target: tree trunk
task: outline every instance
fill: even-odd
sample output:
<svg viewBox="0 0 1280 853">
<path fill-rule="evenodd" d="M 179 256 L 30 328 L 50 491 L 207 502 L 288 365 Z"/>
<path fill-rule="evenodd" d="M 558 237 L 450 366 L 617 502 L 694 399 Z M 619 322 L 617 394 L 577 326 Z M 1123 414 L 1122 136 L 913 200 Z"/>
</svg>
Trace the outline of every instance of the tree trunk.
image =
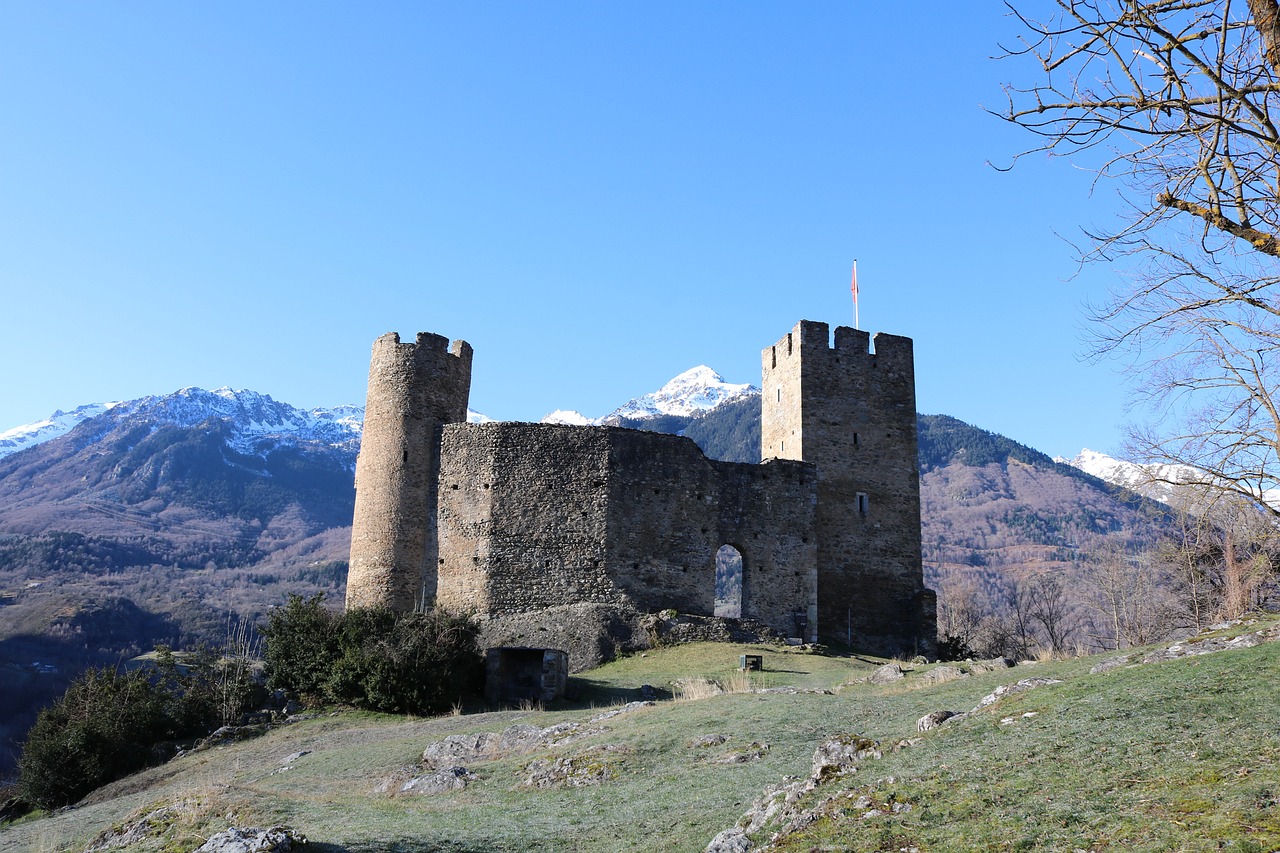
<svg viewBox="0 0 1280 853">
<path fill-rule="evenodd" d="M 1255 26 L 1261 37 L 1263 42 L 1265 60 L 1277 78 L 1280 78 L 1280 10 L 1277 0 L 1246 0 Z"/>
</svg>

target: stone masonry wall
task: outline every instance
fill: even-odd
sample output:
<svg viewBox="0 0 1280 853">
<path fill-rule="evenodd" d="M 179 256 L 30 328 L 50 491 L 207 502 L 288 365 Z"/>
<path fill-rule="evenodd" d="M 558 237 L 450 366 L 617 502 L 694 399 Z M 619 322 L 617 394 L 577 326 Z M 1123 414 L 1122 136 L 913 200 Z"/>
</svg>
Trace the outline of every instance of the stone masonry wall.
<svg viewBox="0 0 1280 853">
<path fill-rule="evenodd" d="M 589 428 L 516 423 L 457 424 L 445 428 L 440 483 L 440 534 L 438 604 L 453 610 L 494 615 L 546 608 L 581 601 L 620 605 L 626 598 L 605 570 L 606 488 L 608 458 L 607 431 Z"/>
<path fill-rule="evenodd" d="M 452 609 L 498 616 L 582 602 L 654 611 L 669 608 L 705 615 L 714 613 L 715 553 L 722 544 L 733 544 L 744 556 L 744 617 L 759 620 L 790 636 L 796 633 L 797 612 L 810 625 L 815 601 L 816 541 L 813 533 L 817 479 L 812 466 L 785 461 L 759 466 L 709 461 L 691 440 L 681 437 L 615 428 L 503 423 L 445 427 L 440 478 L 438 604 Z"/>
<path fill-rule="evenodd" d="M 472 360 L 470 345 L 423 332 L 409 345 L 391 333 L 374 342 L 361 453 L 358 462 L 347 607 L 379 605 L 406 612 L 425 600 L 487 619 L 507 644 L 523 642 L 528 615 L 586 608 L 603 615 L 593 621 L 573 616 L 535 630 L 562 634 L 583 648 L 625 643 L 627 614 L 668 609 L 710 617 L 714 612 L 716 550 L 731 544 L 743 557 L 742 615 L 790 636 L 841 638 L 868 649 L 931 653 L 936 646 L 935 599 L 923 586 L 912 342 L 897 336 L 868 334 L 841 326 L 830 344 L 827 324 L 803 321 L 763 355 L 762 459 L 759 466 L 711 461 L 687 438 L 618 428 L 511 423 L 465 424 Z"/>
<path fill-rule="evenodd" d="M 414 343 L 401 344 L 398 334 L 388 333 L 373 344 L 362 440 L 356 471 L 356 496 L 346 602 L 348 607 L 386 606 L 399 611 L 410 611 L 421 598 L 434 596 L 434 571 L 423 571 L 436 563 L 436 494 L 441 428 L 445 423 L 465 421 L 469 394 L 472 352 L 468 344 L 421 332 Z"/>
<path fill-rule="evenodd" d="M 804 460 L 817 465 L 817 509 L 819 625 L 824 636 L 848 640 L 861 647 L 891 652 L 933 652 L 937 632 L 927 617 L 933 599 L 923 585 L 920 537 L 920 508 L 912 341 L 906 338 L 878 333 L 872 342 L 867 332 L 837 327 L 833 347 L 827 324 L 803 321 L 763 355 L 762 456 Z"/>
<path fill-rule="evenodd" d="M 619 583 L 639 609 L 653 611 L 669 607 L 699 615 L 714 615 L 715 553 L 723 544 L 733 545 L 743 557 L 742 617 L 758 620 L 789 636 L 797 635 L 796 612 L 810 623 L 810 607 L 815 601 L 816 540 L 814 533 L 817 476 L 810 465 L 780 462 L 766 466 L 709 461 L 690 439 L 651 433 L 619 430 L 612 445 L 609 526 L 609 562 Z"/>
</svg>

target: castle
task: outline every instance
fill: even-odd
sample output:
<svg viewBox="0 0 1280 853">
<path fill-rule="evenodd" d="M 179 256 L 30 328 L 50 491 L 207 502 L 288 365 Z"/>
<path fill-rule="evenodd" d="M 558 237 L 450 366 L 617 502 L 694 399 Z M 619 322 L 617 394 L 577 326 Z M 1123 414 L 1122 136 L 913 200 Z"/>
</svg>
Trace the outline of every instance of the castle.
<svg viewBox="0 0 1280 853">
<path fill-rule="evenodd" d="M 373 344 L 362 444 L 356 471 L 356 496 L 346 607 L 380 605 L 404 612 L 432 601 L 451 611 L 475 613 L 484 623 L 507 626 L 496 644 L 572 646 L 556 616 L 568 605 L 593 606 L 599 612 L 641 614 L 668 609 L 710 616 L 715 608 L 715 554 L 726 543 L 742 556 L 741 615 L 791 637 L 835 639 L 871 651 L 933 655 L 936 645 L 935 596 L 923 585 L 913 352 L 911 339 L 838 327 L 832 340 L 827 324 L 804 321 L 763 353 L 761 464 L 710 461 L 688 437 L 618 428 L 506 422 L 467 424 L 472 351 L 467 343 L 423 332 L 410 344 L 389 332 Z"/>
</svg>

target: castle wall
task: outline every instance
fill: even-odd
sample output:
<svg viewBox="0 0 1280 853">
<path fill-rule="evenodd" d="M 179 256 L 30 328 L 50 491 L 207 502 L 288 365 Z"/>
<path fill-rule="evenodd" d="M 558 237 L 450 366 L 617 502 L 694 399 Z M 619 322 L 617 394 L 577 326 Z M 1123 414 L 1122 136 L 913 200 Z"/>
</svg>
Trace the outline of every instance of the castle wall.
<svg viewBox="0 0 1280 853">
<path fill-rule="evenodd" d="M 723 544 L 733 545 L 743 557 L 742 617 L 761 621 L 790 636 L 797 635 L 796 612 L 810 625 L 810 605 L 814 603 L 816 478 L 811 466 L 786 462 L 763 466 L 708 460 L 690 439 L 654 433 L 618 430 L 613 443 L 610 480 L 609 563 L 629 598 L 639 609 L 652 611 L 670 607 L 697 615 L 715 615 L 715 553 Z"/>
<path fill-rule="evenodd" d="M 803 321 L 778 343 L 763 351 L 762 456 L 804 460 L 817 465 L 817 510 L 819 623 L 822 635 L 851 641 L 857 646 L 887 651 L 932 652 L 937 632 L 927 615 L 932 605 L 931 593 L 924 588 L 920 540 L 920 508 L 912 341 L 907 338 L 877 333 L 873 344 L 867 332 L 837 327 L 833 346 L 827 324 Z"/>
<path fill-rule="evenodd" d="M 715 553 L 731 544 L 743 557 L 742 613 L 787 635 L 847 639 L 857 646 L 889 652 L 933 652 L 936 640 L 933 594 L 923 586 L 912 342 L 903 337 L 865 333 L 837 327 L 833 346 L 826 324 L 803 321 L 763 355 L 762 465 L 711 461 L 687 438 L 618 428 L 511 423 L 465 424 L 472 358 L 470 345 L 423 332 L 409 345 L 390 333 L 374 343 L 360 458 L 346 606 L 381 605 L 405 612 L 431 599 L 450 610 L 523 620 L 522 614 L 577 606 L 714 615 Z M 535 635 L 519 641 L 543 646 Z"/>
<path fill-rule="evenodd" d="M 616 604 L 626 600 L 605 569 L 608 443 L 605 430 L 521 423 L 456 424 L 445 428 L 440 482 L 438 582 L 437 604 L 452 610 L 497 615 L 547 608 L 581 601 Z"/>
<path fill-rule="evenodd" d="M 465 421 L 469 394 L 472 354 L 470 345 L 428 333 L 419 333 L 414 343 L 402 343 L 395 332 L 376 339 L 372 350 L 362 442 L 356 469 L 356 496 L 346 602 L 347 607 L 384 606 L 400 611 L 411 611 L 420 600 L 434 596 L 434 568 L 436 561 L 436 497 L 442 424 Z"/>
<path fill-rule="evenodd" d="M 622 605 L 649 612 L 669 608 L 702 615 L 714 614 L 715 552 L 722 544 L 733 544 L 744 556 L 744 617 L 760 620 L 787 634 L 796 634 L 797 612 L 812 625 L 816 550 L 813 534 L 816 478 L 811 466 L 782 462 L 764 466 L 712 462 L 687 438 L 625 429 L 505 423 L 445 427 L 440 478 L 438 604 L 451 609 L 501 615 L 579 603 Z"/>
</svg>

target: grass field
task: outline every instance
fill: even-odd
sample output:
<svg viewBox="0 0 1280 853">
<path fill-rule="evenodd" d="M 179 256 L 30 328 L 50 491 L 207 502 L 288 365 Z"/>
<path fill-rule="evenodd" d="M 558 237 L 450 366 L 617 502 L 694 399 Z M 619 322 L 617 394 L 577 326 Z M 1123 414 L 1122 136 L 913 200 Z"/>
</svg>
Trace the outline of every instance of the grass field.
<svg viewBox="0 0 1280 853">
<path fill-rule="evenodd" d="M 860 683 L 878 662 L 756 647 L 696 644 L 635 655 L 574 678 L 578 700 L 543 710 L 509 710 L 414 720 L 344 711 L 280 728 L 258 739 L 185 756 L 102 789 L 77 808 L 0 830 L 0 850 L 45 851 L 80 850 L 105 828 L 171 805 L 152 838 L 127 849 L 188 851 L 225 826 L 287 823 L 306 834 L 320 851 L 696 851 L 738 820 L 767 786 L 808 773 L 815 746 L 828 735 L 859 734 L 882 741 L 886 755 L 821 786 L 811 796 L 817 820 L 778 841 L 782 850 L 1255 850 L 1280 850 L 1280 686 L 1280 642 L 1090 675 L 1095 658 L 1040 663 L 930 686 L 918 681 L 924 666 L 890 687 Z M 402 768 L 415 766 L 425 745 L 451 734 L 500 730 L 519 721 L 543 727 L 566 721 L 586 722 L 611 706 L 635 698 L 642 683 L 670 692 L 677 679 L 705 678 L 745 687 L 735 667 L 742 652 L 765 655 L 765 668 L 749 686 L 831 692 L 736 692 L 690 700 L 668 700 L 591 725 L 600 731 L 573 743 L 467 766 L 478 778 L 464 790 L 429 796 L 379 794 L 378 786 Z M 1034 674 L 1064 681 L 1008 697 L 975 715 L 922 735 L 916 744 L 893 752 L 890 746 L 915 734 L 915 720 L 934 709 L 968 710 L 995 687 Z M 522 785 L 530 761 L 555 755 L 595 762 L 607 781 L 584 787 L 532 788 Z M 727 735 L 723 744 L 699 745 L 706 735 Z M 282 770 L 287 755 L 309 750 Z"/>
</svg>

